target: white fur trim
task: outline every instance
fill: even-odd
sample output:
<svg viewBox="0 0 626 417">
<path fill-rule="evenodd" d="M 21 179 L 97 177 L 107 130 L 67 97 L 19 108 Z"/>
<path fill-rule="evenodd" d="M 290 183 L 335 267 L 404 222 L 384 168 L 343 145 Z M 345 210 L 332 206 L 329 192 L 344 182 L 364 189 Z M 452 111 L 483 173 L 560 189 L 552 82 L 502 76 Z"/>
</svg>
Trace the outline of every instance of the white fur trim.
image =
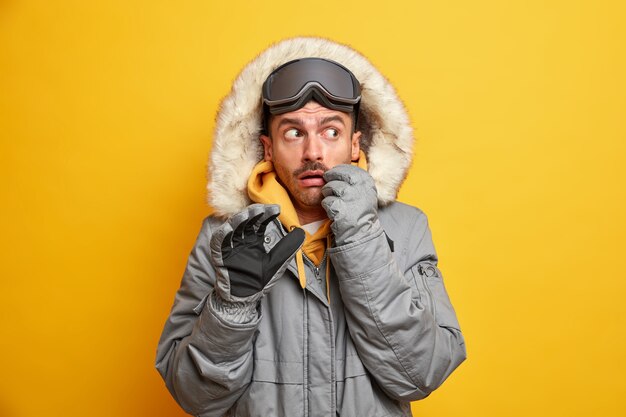
<svg viewBox="0 0 626 417">
<path fill-rule="evenodd" d="M 307 57 L 319 57 L 329 59 L 340 63 L 352 71 L 361 84 L 362 96 L 359 129 L 363 131 L 362 146 L 368 157 L 369 171 L 375 181 L 379 196 L 379 204 L 384 205 L 393 202 L 411 164 L 413 143 L 412 129 L 405 109 L 392 86 L 365 57 L 347 46 L 320 38 L 301 38 L 287 39 L 269 47 L 245 67 L 234 82 L 231 92 L 222 102 L 218 114 L 209 166 L 209 203 L 218 215 L 228 216 L 240 211 L 251 203 L 247 194 L 247 180 L 253 168 L 263 157 L 263 148 L 259 140 L 262 127 L 261 87 L 264 81 L 275 68 L 291 60 Z"/>
</svg>

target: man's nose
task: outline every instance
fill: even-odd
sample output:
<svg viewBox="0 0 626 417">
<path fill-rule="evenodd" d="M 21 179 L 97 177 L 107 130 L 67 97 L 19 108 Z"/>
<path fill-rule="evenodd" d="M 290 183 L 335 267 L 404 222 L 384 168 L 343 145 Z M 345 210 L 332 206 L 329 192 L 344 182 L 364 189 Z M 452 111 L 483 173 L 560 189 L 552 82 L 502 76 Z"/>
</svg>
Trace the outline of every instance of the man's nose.
<svg viewBox="0 0 626 417">
<path fill-rule="evenodd" d="M 303 160 L 308 161 L 321 161 L 323 158 L 323 145 L 321 139 L 314 135 L 309 135 L 304 143 L 303 156 Z"/>
</svg>

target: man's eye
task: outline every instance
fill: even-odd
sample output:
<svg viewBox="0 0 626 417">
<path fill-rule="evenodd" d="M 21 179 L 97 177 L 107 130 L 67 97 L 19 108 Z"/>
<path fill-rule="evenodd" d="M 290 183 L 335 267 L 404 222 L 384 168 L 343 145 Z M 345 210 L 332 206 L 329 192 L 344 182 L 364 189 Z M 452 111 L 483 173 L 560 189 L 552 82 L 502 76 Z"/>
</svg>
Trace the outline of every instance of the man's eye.
<svg viewBox="0 0 626 417">
<path fill-rule="evenodd" d="M 301 134 L 299 130 L 294 128 L 292 129 L 290 129 L 285 132 L 285 137 L 289 139 L 295 139 L 301 136 Z"/>
<path fill-rule="evenodd" d="M 339 136 L 339 132 L 337 129 L 333 128 L 330 128 L 325 131 L 325 136 L 328 138 L 336 138 Z"/>
</svg>

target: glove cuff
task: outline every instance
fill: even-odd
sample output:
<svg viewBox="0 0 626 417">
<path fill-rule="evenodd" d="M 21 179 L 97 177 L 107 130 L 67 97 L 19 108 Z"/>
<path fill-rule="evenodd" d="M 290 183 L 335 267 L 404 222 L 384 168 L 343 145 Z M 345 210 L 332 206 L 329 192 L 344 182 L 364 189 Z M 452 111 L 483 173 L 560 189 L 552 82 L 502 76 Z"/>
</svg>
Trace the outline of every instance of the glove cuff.
<svg viewBox="0 0 626 417">
<path fill-rule="evenodd" d="M 372 215 L 370 220 L 360 225 L 352 226 L 348 228 L 344 227 L 340 224 L 333 223 L 331 226 L 335 240 L 336 246 L 343 246 L 352 244 L 356 244 L 379 234 L 383 229 L 376 215 Z"/>
<path fill-rule="evenodd" d="M 224 300 L 215 290 L 209 299 L 213 311 L 222 319 L 227 322 L 239 324 L 247 324 L 256 321 L 259 316 L 258 308 L 260 299 L 256 294 L 246 298 L 242 298 L 241 301 L 232 301 Z"/>
</svg>

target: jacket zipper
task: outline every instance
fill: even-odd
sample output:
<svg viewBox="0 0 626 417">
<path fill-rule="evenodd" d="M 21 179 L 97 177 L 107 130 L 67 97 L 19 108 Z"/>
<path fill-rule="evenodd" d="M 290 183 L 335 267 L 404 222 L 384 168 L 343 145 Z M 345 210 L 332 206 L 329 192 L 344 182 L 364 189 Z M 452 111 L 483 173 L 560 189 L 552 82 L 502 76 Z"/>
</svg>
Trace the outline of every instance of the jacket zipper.
<svg viewBox="0 0 626 417">
<path fill-rule="evenodd" d="M 329 313 L 328 328 L 330 343 L 331 356 L 330 363 L 330 399 L 331 415 L 335 416 L 336 410 L 336 358 L 335 345 L 334 324 L 334 320 L 330 306 L 330 300 L 328 300 L 328 315 Z M 316 279 L 319 281 L 326 277 L 321 276 L 322 269 L 319 267 L 303 252 L 303 257 L 308 264 L 313 270 Z M 326 250 L 319 265 L 322 266 L 327 260 L 328 251 Z M 308 305 L 305 311 L 308 322 Z M 306 366 L 308 371 L 308 356 L 306 356 Z M 308 352 L 308 336 L 307 338 L 307 354 Z M 326 285 L 330 285 L 329 280 L 327 280 Z M 305 400 L 308 404 L 308 397 L 305 397 Z M 305 290 L 305 302 L 307 296 Z M 308 325 L 307 327 L 307 336 L 308 334 Z M 307 414 L 308 412 L 308 405 L 307 406 Z"/>
<path fill-rule="evenodd" d="M 303 252 L 303 258 L 307 261 L 308 261 L 313 270 L 315 276 L 318 281 L 322 280 L 321 279 L 320 272 L 320 268 L 316 266 L 314 262 Z M 319 265 L 323 265 L 326 260 L 327 256 L 327 251 L 325 251 L 322 259 Z"/>
</svg>

